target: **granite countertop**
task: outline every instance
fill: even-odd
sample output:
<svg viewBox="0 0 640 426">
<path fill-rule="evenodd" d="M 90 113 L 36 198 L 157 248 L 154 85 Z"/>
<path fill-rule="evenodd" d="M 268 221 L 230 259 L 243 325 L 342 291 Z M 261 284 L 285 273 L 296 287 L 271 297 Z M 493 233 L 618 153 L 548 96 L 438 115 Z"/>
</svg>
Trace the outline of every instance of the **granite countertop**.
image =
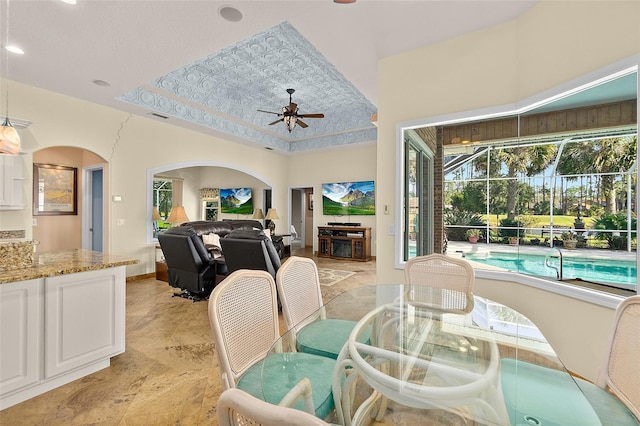
<svg viewBox="0 0 640 426">
<path fill-rule="evenodd" d="M 121 266 L 137 264 L 139 260 L 126 257 L 79 249 L 72 250 L 64 250 L 38 253 L 34 253 L 33 266 L 17 269 L 2 271 L 0 273 L 0 284 L 62 275 Z"/>
</svg>

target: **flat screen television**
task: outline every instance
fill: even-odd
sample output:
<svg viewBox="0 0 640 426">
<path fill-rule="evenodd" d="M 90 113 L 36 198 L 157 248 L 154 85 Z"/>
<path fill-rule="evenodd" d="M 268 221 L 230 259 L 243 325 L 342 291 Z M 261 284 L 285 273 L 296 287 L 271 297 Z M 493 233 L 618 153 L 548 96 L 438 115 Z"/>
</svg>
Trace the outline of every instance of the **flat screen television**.
<svg viewBox="0 0 640 426">
<path fill-rule="evenodd" d="M 221 212 L 224 213 L 241 214 L 246 215 L 253 214 L 252 193 L 251 188 L 230 188 L 226 189 L 220 189 L 220 200 Z"/>
<path fill-rule="evenodd" d="M 323 215 L 375 215 L 375 185 L 374 181 L 360 181 L 358 182 L 350 182 L 330 183 L 322 184 Z"/>
</svg>

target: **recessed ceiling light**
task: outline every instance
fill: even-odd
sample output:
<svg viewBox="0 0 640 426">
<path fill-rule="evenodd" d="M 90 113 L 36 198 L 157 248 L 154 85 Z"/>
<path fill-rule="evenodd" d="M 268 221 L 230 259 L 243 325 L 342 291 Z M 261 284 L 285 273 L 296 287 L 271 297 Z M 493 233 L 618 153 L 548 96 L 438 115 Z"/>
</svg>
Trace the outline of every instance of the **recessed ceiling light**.
<svg viewBox="0 0 640 426">
<path fill-rule="evenodd" d="M 8 51 L 12 53 L 19 54 L 21 55 L 24 54 L 24 51 L 20 48 L 18 46 L 12 45 L 8 45 L 4 48 Z"/>
<path fill-rule="evenodd" d="M 95 84 L 99 86 L 106 87 L 108 87 L 112 85 L 108 82 L 103 80 L 98 79 L 91 81 Z"/>
<path fill-rule="evenodd" d="M 239 22 L 243 17 L 242 13 L 237 9 L 229 6 L 225 6 L 219 9 L 219 15 L 224 19 L 230 22 Z"/>
<path fill-rule="evenodd" d="M 77 0 L 60 0 L 63 2 L 67 4 L 73 5 L 77 4 Z"/>
</svg>

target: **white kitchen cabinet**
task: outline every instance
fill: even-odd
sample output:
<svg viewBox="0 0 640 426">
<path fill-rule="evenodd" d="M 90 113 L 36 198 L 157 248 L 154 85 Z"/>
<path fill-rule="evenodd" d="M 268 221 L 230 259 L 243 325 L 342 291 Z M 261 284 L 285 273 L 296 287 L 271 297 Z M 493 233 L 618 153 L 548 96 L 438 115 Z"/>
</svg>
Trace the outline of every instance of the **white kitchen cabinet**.
<svg viewBox="0 0 640 426">
<path fill-rule="evenodd" d="M 125 266 L 119 266 L 40 279 L 0 284 L 0 410 L 6 408 L 109 366 L 112 357 L 125 351 Z"/>
<path fill-rule="evenodd" d="M 25 180 L 24 177 L 24 158 L 20 155 L 14 156 L 4 155 L 0 155 L 0 210 L 21 210 L 25 208 L 23 197 Z"/>
<path fill-rule="evenodd" d="M 1 338 L 0 355 L 0 395 L 6 394 L 21 388 L 37 383 L 41 375 L 40 364 L 42 317 L 42 291 L 44 278 L 24 281 L 0 285 L 0 334 Z"/>
</svg>

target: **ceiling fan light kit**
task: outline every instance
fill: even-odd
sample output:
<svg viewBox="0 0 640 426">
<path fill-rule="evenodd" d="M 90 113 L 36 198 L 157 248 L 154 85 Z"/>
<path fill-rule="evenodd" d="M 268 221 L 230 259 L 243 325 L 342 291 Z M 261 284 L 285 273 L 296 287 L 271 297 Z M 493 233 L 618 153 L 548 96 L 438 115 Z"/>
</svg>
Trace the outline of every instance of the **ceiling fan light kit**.
<svg viewBox="0 0 640 426">
<path fill-rule="evenodd" d="M 288 106 L 284 106 L 281 113 L 263 110 L 257 110 L 260 112 L 274 114 L 281 118 L 268 124 L 273 125 L 282 121 L 290 133 L 295 128 L 296 124 L 303 128 L 307 128 L 309 126 L 300 119 L 305 118 L 324 118 L 324 114 L 320 113 L 308 114 L 298 114 L 298 105 L 292 101 L 292 95 L 295 91 L 295 89 L 290 88 L 286 90 L 289 95 L 290 101 Z"/>
</svg>

